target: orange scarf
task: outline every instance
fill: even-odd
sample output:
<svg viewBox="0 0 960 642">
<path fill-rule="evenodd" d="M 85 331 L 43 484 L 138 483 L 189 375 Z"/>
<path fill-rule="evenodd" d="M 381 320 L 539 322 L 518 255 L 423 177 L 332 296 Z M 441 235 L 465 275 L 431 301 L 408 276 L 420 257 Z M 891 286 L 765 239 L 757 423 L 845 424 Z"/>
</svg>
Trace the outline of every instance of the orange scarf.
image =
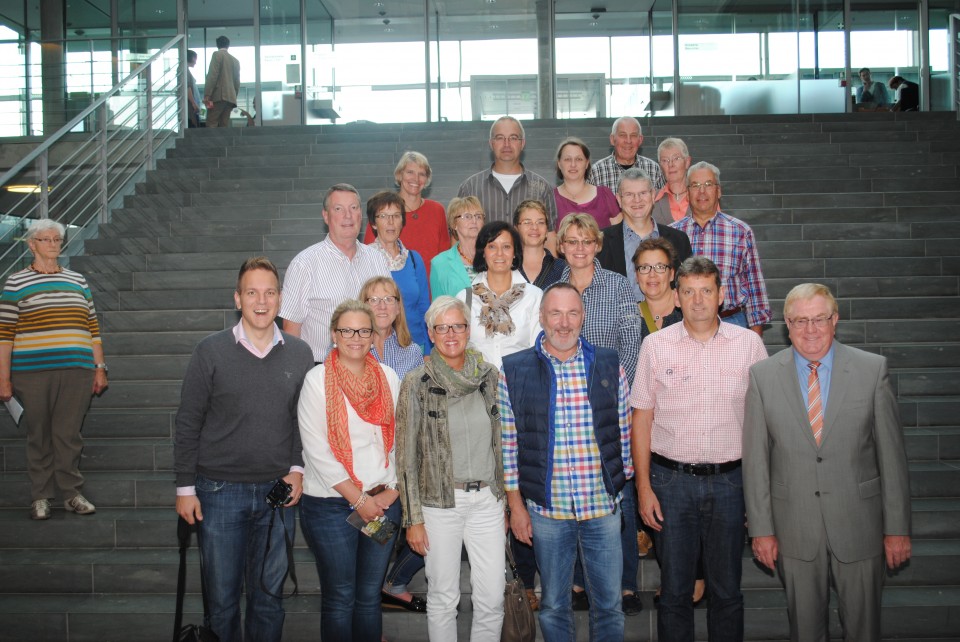
<svg viewBox="0 0 960 642">
<path fill-rule="evenodd" d="M 394 406 L 390 389 L 383 370 L 372 354 L 367 353 L 363 374 L 358 377 L 340 363 L 338 351 L 334 348 L 325 361 L 325 382 L 327 433 L 328 442 L 335 457 L 344 467 L 358 489 L 363 490 L 362 482 L 356 478 L 353 468 L 353 453 L 349 432 L 348 417 L 344 396 L 363 421 L 380 426 L 384 443 L 385 467 L 389 466 L 389 453 L 393 447 L 395 426 Z"/>
</svg>

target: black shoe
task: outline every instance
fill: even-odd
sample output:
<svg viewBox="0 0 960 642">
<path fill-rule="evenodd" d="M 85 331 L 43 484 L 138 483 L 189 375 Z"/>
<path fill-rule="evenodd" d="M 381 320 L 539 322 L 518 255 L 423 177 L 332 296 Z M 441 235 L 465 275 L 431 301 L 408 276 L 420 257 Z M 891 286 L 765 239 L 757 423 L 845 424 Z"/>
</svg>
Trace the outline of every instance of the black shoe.
<svg viewBox="0 0 960 642">
<path fill-rule="evenodd" d="M 577 611 L 589 611 L 589 604 L 587 595 L 585 590 L 580 591 L 573 591 L 572 596 L 572 610 Z"/>
<path fill-rule="evenodd" d="M 632 616 L 640 614 L 643 608 L 642 602 L 640 596 L 635 593 L 622 595 L 622 610 L 626 616 Z"/>
<path fill-rule="evenodd" d="M 427 613 L 427 604 L 424 599 L 414 595 L 411 600 L 408 601 L 386 592 L 381 592 L 381 596 L 382 606 L 389 608 L 401 608 L 412 612 L 423 613 Z"/>
</svg>

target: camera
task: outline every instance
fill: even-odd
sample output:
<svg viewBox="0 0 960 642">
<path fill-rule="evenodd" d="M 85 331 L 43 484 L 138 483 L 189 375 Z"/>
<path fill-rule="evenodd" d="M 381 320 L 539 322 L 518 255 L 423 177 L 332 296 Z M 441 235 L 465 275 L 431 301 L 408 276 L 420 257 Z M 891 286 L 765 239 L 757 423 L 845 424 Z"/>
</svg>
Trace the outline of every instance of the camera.
<svg viewBox="0 0 960 642">
<path fill-rule="evenodd" d="M 292 486 L 281 479 L 280 478 L 266 496 L 266 503 L 275 509 L 284 507 L 291 499 Z"/>
</svg>

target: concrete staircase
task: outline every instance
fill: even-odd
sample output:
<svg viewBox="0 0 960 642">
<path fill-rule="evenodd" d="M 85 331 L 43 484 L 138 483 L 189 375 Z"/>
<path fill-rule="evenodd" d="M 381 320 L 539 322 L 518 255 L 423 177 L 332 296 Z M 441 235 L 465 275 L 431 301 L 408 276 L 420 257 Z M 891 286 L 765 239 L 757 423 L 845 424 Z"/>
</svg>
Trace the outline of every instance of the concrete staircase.
<svg viewBox="0 0 960 642">
<path fill-rule="evenodd" d="M 284 268 L 297 252 L 325 235 L 320 211 L 323 192 L 332 182 L 349 181 L 365 195 L 393 185 L 392 170 L 401 151 L 415 149 L 428 155 L 435 175 L 428 196 L 446 204 L 464 177 L 489 165 L 486 123 L 409 124 L 190 131 L 137 189 L 71 266 L 88 276 L 102 320 L 112 387 L 94 403 L 84 428 L 86 491 L 99 508 L 95 517 L 80 517 L 57 510 L 50 522 L 30 522 L 23 435 L 4 414 L 0 419 L 0 525 L 0 640 L 169 640 L 177 572 L 171 438 L 182 373 L 198 339 L 237 322 L 231 295 L 241 260 L 262 252 Z M 670 135 L 684 138 L 696 160 L 709 160 L 722 168 L 723 209 L 754 225 L 776 318 L 764 336 L 771 353 L 786 346 L 781 300 L 794 284 L 813 279 L 830 285 L 840 298 L 840 340 L 888 356 L 901 407 L 910 461 L 914 523 L 914 558 L 907 568 L 889 577 L 884 595 L 884 635 L 891 639 L 960 639 L 960 175 L 960 129 L 953 114 L 858 114 L 854 115 L 668 118 L 649 121 L 644 151 L 655 158 L 657 142 Z M 557 142 L 566 135 L 579 135 L 591 146 L 595 160 L 608 153 L 609 120 L 537 121 L 527 125 L 526 165 L 550 179 Z M 757 569 L 745 547 L 746 632 L 749 640 L 784 639 L 788 633 L 784 600 L 777 580 Z M 285 640 L 315 640 L 319 623 L 319 586 L 311 554 L 298 537 L 297 557 L 301 596 L 289 602 Z M 647 559 L 640 566 L 646 611 L 627 620 L 627 641 L 656 638 L 652 593 L 659 583 L 657 564 Z M 425 617 L 385 610 L 384 633 L 392 641 L 426 640 Z M 200 620 L 199 584 L 195 564 L 190 570 L 187 620 Z M 471 607 L 464 598 L 459 626 L 466 640 Z M 586 639 L 586 617 L 578 613 L 580 639 Z M 698 631 L 705 637 L 705 611 L 698 611 Z M 463 596 L 469 598 L 468 568 L 464 563 Z"/>
</svg>

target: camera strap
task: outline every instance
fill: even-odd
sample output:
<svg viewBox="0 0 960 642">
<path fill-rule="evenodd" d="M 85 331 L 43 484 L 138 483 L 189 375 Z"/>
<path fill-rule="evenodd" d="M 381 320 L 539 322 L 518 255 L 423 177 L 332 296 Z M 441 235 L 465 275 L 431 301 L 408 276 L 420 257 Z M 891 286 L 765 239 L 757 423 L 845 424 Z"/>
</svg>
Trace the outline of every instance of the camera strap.
<svg viewBox="0 0 960 642">
<path fill-rule="evenodd" d="M 278 511 L 284 510 L 283 506 L 272 509 L 266 549 L 261 567 L 260 582 L 261 590 L 268 595 L 277 599 L 287 599 L 296 596 L 298 592 L 298 583 L 296 575 L 293 553 L 294 544 L 292 536 L 288 532 L 284 520 L 280 519 L 283 530 L 284 541 L 286 546 L 287 564 L 287 569 L 280 584 L 280 595 L 276 595 L 267 588 L 264 581 L 264 574 L 266 563 L 269 557 L 273 536 L 274 525 Z M 291 594 L 286 596 L 283 595 L 283 589 L 288 576 L 293 583 L 294 588 Z"/>
</svg>

